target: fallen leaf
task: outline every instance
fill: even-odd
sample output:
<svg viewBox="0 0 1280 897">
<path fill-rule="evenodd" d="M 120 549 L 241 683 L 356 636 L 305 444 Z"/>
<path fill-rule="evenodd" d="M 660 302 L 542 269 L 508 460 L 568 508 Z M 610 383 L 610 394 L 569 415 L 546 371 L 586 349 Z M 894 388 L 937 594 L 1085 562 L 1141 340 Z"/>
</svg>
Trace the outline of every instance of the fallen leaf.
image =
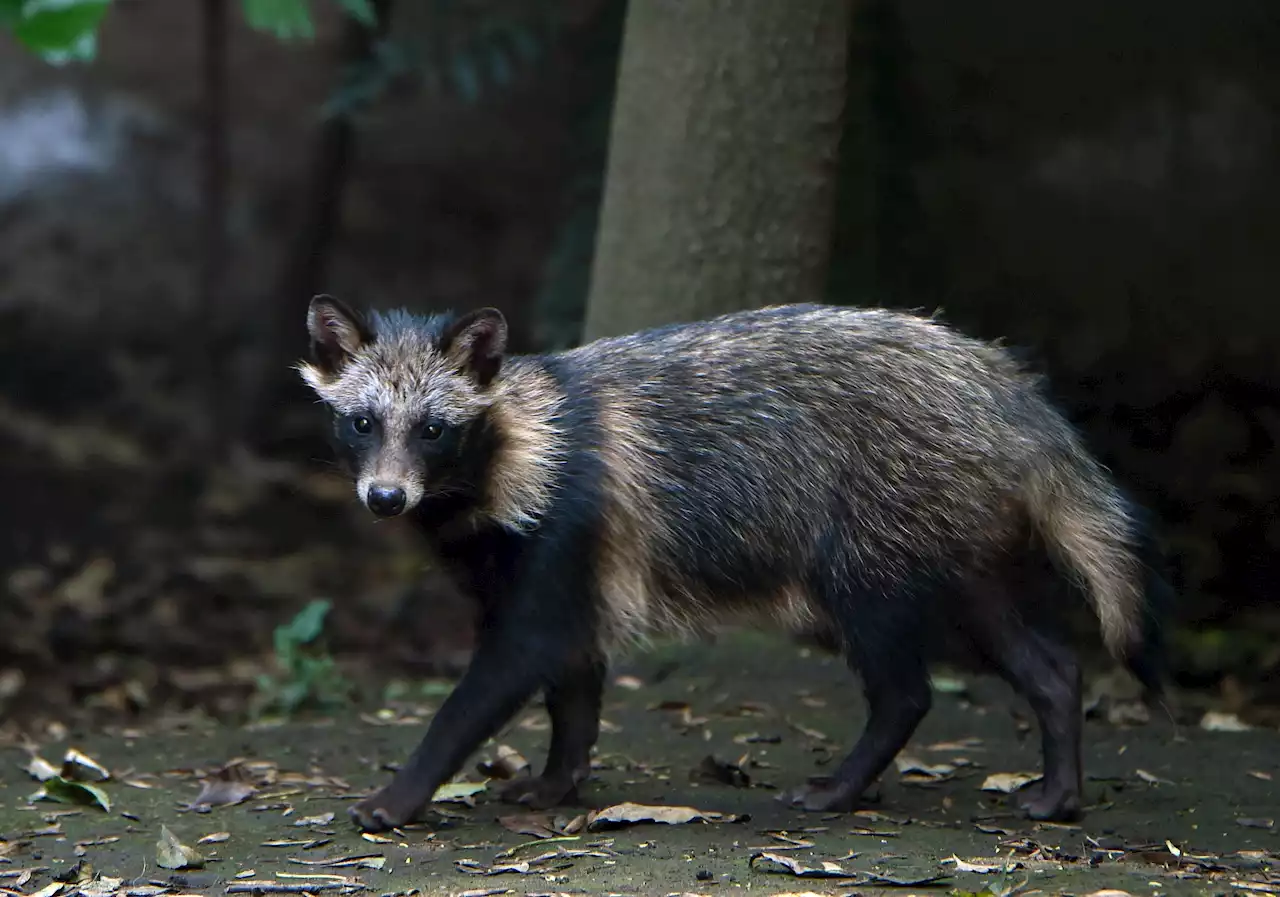
<svg viewBox="0 0 1280 897">
<path fill-rule="evenodd" d="M 123 878 L 119 878 L 104 876 L 100 876 L 79 886 L 78 893 L 82 897 L 104 897 L 118 892 L 123 882 Z"/>
<path fill-rule="evenodd" d="M 530 762 L 513 748 L 506 745 L 499 745 L 496 750 L 497 758 L 491 761 L 484 761 L 477 765 L 478 770 L 481 774 L 491 778 L 506 779 L 511 779 L 530 771 Z"/>
<path fill-rule="evenodd" d="M 558 834 L 554 827 L 554 818 L 549 814 L 524 814 L 497 817 L 497 820 L 502 827 L 516 834 L 526 835 L 540 839 L 554 837 Z"/>
<path fill-rule="evenodd" d="M 789 856 L 766 851 L 758 851 L 751 856 L 749 867 L 754 870 L 760 867 L 764 872 L 787 874 L 805 878 L 824 878 L 857 879 L 856 883 L 888 886 L 911 887 L 922 886 L 946 879 L 945 873 L 913 878 L 903 878 L 866 870 L 847 870 L 839 864 L 831 861 L 822 861 L 816 866 L 806 865 Z"/>
<path fill-rule="evenodd" d="M 925 750 L 936 751 L 969 751 L 982 749 L 982 739 L 975 737 L 970 737 L 955 741 L 949 741 L 939 742 L 926 746 Z"/>
<path fill-rule="evenodd" d="M 29 897 L 54 897 L 68 886 L 60 882 L 53 882 L 31 895 Z"/>
<path fill-rule="evenodd" d="M 455 864 L 460 871 L 470 874 L 487 876 L 512 873 L 524 875 L 534 873 L 544 874 L 569 868 L 573 865 L 569 860 L 586 856 L 608 858 L 609 854 L 592 850 L 567 850 L 562 848 L 557 850 L 548 851 L 534 857 L 514 862 L 495 862 L 487 865 L 471 859 L 455 859 Z"/>
<path fill-rule="evenodd" d="M 42 789 L 34 796 L 34 800 L 49 800 L 87 806 L 97 806 L 105 812 L 110 812 L 110 799 L 104 790 L 94 785 L 70 781 L 58 775 L 45 780 Z"/>
<path fill-rule="evenodd" d="M 34 778 L 42 782 L 59 775 L 58 769 L 49 762 L 39 755 L 33 754 L 25 770 Z"/>
<path fill-rule="evenodd" d="M 629 675 L 620 675 L 614 681 L 615 685 L 622 688 L 633 691 L 641 689 L 644 684 L 639 678 Z"/>
<path fill-rule="evenodd" d="M 1171 785 L 1175 783 L 1167 779 L 1164 779 L 1142 769 L 1138 769 L 1134 772 L 1141 780 L 1150 784 L 1167 784 Z"/>
<path fill-rule="evenodd" d="M 177 870 L 203 868 L 204 861 L 200 854 L 190 847 L 181 843 L 178 839 L 167 827 L 162 824 L 160 837 L 156 843 L 157 863 L 164 868 Z"/>
<path fill-rule="evenodd" d="M 70 748 L 65 752 L 61 773 L 62 777 L 69 780 L 83 782 L 95 782 L 106 781 L 111 778 L 110 772 L 98 762 L 74 748 Z"/>
<path fill-rule="evenodd" d="M 81 859 L 72 866 L 54 875 L 54 880 L 69 884 L 82 885 L 92 880 L 95 873 L 94 866 L 90 862 Z"/>
<path fill-rule="evenodd" d="M 1241 720 L 1236 714 L 1216 711 L 1207 711 L 1200 720 L 1199 727 L 1208 731 L 1235 732 L 1249 731 L 1252 727 Z"/>
<path fill-rule="evenodd" d="M 737 764 L 719 760 L 712 755 L 706 755 L 695 772 L 700 778 L 735 787 L 750 787 L 750 776 Z"/>
<path fill-rule="evenodd" d="M 1247 774 L 1260 780 L 1265 781 L 1272 781 L 1272 775 L 1266 772 L 1255 770 L 1250 770 Z"/>
<path fill-rule="evenodd" d="M 953 775 L 957 767 L 951 764 L 928 764 L 907 754 L 899 754 L 895 759 L 895 764 L 900 774 L 905 778 L 913 775 L 926 780 L 943 780 Z"/>
<path fill-rule="evenodd" d="M 198 840 L 197 844 L 216 843 L 221 843 L 227 841 L 231 834 L 227 832 L 216 832 L 203 836 Z"/>
<path fill-rule="evenodd" d="M 953 854 L 950 858 L 942 860 L 943 864 L 953 864 L 957 872 L 962 872 L 980 874 L 989 874 L 997 872 L 1005 872 L 1025 867 L 1023 863 L 1019 861 L 992 863 L 962 860 Z"/>
<path fill-rule="evenodd" d="M 336 814 L 332 810 L 326 813 L 314 816 L 298 818 L 293 824 L 296 827 L 323 826 L 332 823 Z"/>
<path fill-rule="evenodd" d="M 1271 830 L 1275 829 L 1275 823 L 1274 819 L 1268 818 L 1236 818 L 1235 822 L 1244 827 Z"/>
<path fill-rule="evenodd" d="M 697 822 L 717 823 L 746 821 L 749 816 L 699 810 L 685 806 L 644 805 L 627 802 L 589 813 L 586 827 L 588 831 L 597 831 L 603 828 L 643 823 L 682 824 Z"/>
<path fill-rule="evenodd" d="M 748 866 L 754 870 L 761 867 L 764 872 L 785 873 L 799 877 L 814 878 L 848 878 L 857 877 L 857 873 L 848 871 L 837 863 L 829 861 L 820 861 L 820 866 L 806 865 L 787 855 L 766 851 L 759 851 L 752 855 Z"/>
<path fill-rule="evenodd" d="M 1041 779 L 1041 773 L 1016 772 L 1014 773 L 994 773 L 987 776 L 982 783 L 980 790 L 1007 793 L 1014 793 L 1025 786 Z"/>
<path fill-rule="evenodd" d="M 1273 883 L 1253 882 L 1233 880 L 1230 884 L 1235 888 L 1255 893 L 1274 894 L 1280 894 L 1280 883 Z"/>
<path fill-rule="evenodd" d="M 225 893 L 290 893 L 307 894 L 320 891 L 332 891 L 337 890 L 352 893 L 362 890 L 364 886 L 352 883 L 330 882 L 301 882 L 293 883 L 268 880 L 246 880 L 228 884 L 225 889 Z"/>
<path fill-rule="evenodd" d="M 954 677 L 942 675 L 934 675 L 930 677 L 930 683 L 933 690 L 941 694 L 952 694 L 963 695 L 968 692 L 968 685 L 964 680 Z"/>
<path fill-rule="evenodd" d="M 287 861 L 300 865 L 334 868 L 354 867 L 361 868 L 381 869 L 385 867 L 386 861 L 385 856 L 374 854 L 356 856 L 309 860 L 291 857 Z"/>
<path fill-rule="evenodd" d="M 793 729 L 806 737 L 819 742 L 826 742 L 830 740 L 826 734 L 820 731 L 803 725 L 790 720 L 786 723 Z"/>
<path fill-rule="evenodd" d="M 753 732 L 741 734 L 734 736 L 733 741 L 738 744 L 752 744 L 757 743 L 776 744 L 782 741 L 781 735 L 763 735 L 759 733 Z"/>
<path fill-rule="evenodd" d="M 471 807 L 475 805 L 474 796 L 485 791 L 487 787 L 486 782 L 450 782 L 439 787 L 432 799 L 435 802 L 446 802 L 461 803 Z"/>
<path fill-rule="evenodd" d="M 202 789 L 196 798 L 188 805 L 189 809 L 205 809 L 217 806 L 230 806 L 244 802 L 254 795 L 256 791 L 255 787 L 248 782 L 225 778 L 213 778 L 202 781 Z"/>
</svg>

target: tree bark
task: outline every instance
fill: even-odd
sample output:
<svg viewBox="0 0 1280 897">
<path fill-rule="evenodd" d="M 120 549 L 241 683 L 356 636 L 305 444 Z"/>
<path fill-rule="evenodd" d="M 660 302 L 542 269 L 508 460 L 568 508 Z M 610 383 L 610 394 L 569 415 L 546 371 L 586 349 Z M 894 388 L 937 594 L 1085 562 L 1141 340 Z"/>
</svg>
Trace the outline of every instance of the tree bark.
<svg viewBox="0 0 1280 897">
<path fill-rule="evenodd" d="M 584 331 L 587 340 L 678 320 L 695 320 L 726 311 L 778 303 L 822 300 L 825 285 L 845 91 L 850 0 L 644 0 L 629 4 L 621 54 L 603 200 Z"/>
</svg>

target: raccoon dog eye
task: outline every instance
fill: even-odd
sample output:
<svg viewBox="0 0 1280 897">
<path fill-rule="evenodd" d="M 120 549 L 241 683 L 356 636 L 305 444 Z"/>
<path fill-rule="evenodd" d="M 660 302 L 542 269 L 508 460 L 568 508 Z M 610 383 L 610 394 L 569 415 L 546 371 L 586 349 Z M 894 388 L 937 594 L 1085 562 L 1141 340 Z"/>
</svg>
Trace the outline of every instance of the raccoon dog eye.
<svg viewBox="0 0 1280 897">
<path fill-rule="evenodd" d="M 441 425 L 437 423 L 430 423 L 423 427 L 422 434 L 425 439 L 432 440 L 438 439 L 443 434 L 443 429 Z"/>
<path fill-rule="evenodd" d="M 372 431 L 373 427 L 372 421 L 366 416 L 358 415 L 352 418 L 351 424 L 356 433 L 363 435 L 367 435 Z"/>
</svg>

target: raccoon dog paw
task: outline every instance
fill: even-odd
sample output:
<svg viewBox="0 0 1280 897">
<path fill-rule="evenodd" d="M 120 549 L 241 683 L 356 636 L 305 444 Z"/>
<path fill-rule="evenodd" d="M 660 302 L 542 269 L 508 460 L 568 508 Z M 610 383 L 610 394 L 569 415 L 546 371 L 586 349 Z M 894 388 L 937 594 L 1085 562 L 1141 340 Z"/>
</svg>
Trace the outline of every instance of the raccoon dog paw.
<svg viewBox="0 0 1280 897">
<path fill-rule="evenodd" d="M 577 802 L 576 784 L 570 778 L 538 776 L 517 778 L 503 785 L 499 792 L 500 799 L 507 803 L 522 805 L 538 811 Z"/>
<path fill-rule="evenodd" d="M 384 789 L 352 806 L 348 810 L 350 817 L 359 828 L 366 832 L 374 833 L 393 829 L 412 821 L 418 810 L 417 806 L 409 806 L 401 800 L 397 799 L 396 793 Z"/>
<path fill-rule="evenodd" d="M 1066 822 L 1075 822 L 1083 816 L 1079 793 L 1063 789 L 1047 790 L 1038 784 L 1025 789 L 1020 794 L 1019 806 L 1023 811 L 1027 818 L 1039 821 Z"/>
<path fill-rule="evenodd" d="M 799 787 L 784 795 L 783 800 L 792 806 L 811 812 L 842 813 L 853 812 L 864 797 L 852 787 L 845 785 L 834 779 L 816 777 L 811 779 L 808 784 Z"/>
</svg>

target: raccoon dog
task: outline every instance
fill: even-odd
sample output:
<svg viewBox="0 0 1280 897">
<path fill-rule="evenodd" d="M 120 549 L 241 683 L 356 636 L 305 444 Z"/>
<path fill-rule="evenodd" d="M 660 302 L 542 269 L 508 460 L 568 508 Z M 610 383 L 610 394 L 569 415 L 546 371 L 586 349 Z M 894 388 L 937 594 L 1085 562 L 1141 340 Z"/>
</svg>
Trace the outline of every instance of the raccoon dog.
<svg viewBox="0 0 1280 897">
<path fill-rule="evenodd" d="M 544 772 L 510 782 L 503 798 L 540 809 L 576 800 L 597 735 L 605 666 L 611 651 L 654 633 L 690 633 L 730 620 L 818 638 L 837 647 L 861 678 L 869 712 L 862 736 L 832 775 L 791 792 L 789 800 L 812 811 L 850 811 L 906 743 L 931 705 L 925 644 L 936 629 L 957 635 L 1030 701 L 1042 732 L 1043 778 L 1022 803 L 1031 818 L 1065 820 L 1081 813 L 1081 682 L 1076 657 L 1030 609 L 1062 583 L 1083 594 L 1096 613 L 1105 643 L 1156 696 L 1160 693 L 1159 621 L 1170 595 L 1139 514 L 1042 395 L 1038 381 L 1002 349 L 961 335 L 929 318 L 884 310 L 809 305 L 770 307 L 603 340 L 552 355 L 507 356 L 504 316 L 494 309 L 422 318 L 398 311 L 364 317 L 333 298 L 314 298 L 307 318 L 312 357 L 297 369 L 332 412 L 336 451 L 354 478 L 358 497 L 376 516 L 411 515 L 480 607 L 479 639 L 470 666 L 434 717 L 424 738 L 390 783 L 349 810 L 358 826 L 375 832 L 411 821 L 476 749 L 541 689 L 552 727 Z"/>
</svg>

